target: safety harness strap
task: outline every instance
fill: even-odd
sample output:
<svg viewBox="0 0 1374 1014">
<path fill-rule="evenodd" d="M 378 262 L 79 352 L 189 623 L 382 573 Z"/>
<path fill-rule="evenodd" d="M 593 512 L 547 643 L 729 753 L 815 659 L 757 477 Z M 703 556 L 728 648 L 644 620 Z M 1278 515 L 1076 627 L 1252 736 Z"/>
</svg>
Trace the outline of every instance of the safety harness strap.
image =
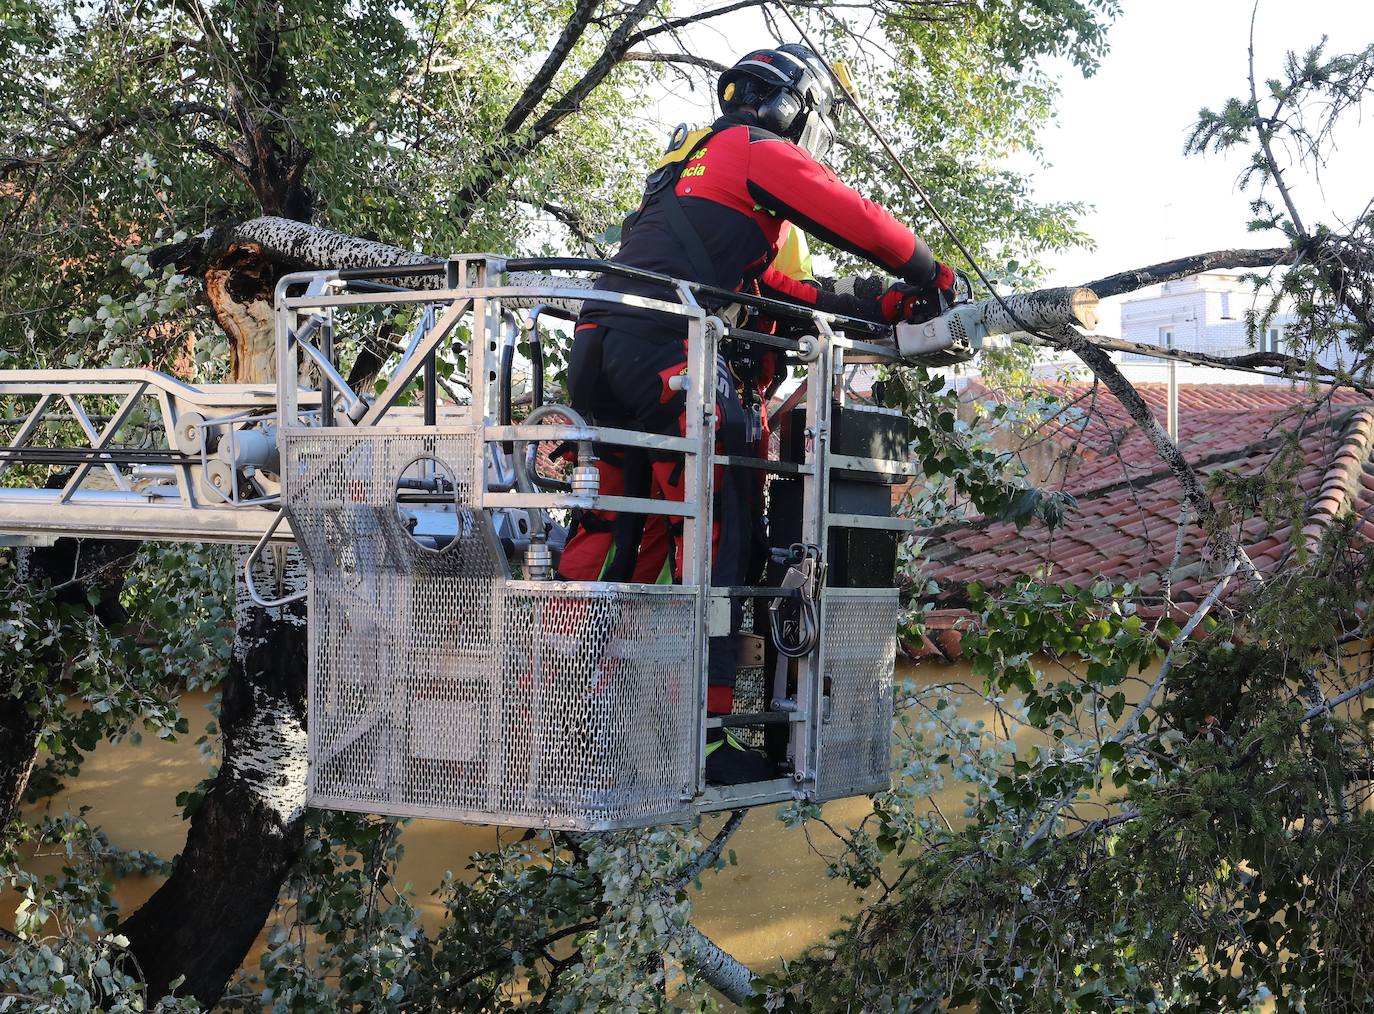
<svg viewBox="0 0 1374 1014">
<path fill-rule="evenodd" d="M 622 231 L 627 233 L 652 201 L 661 202 L 668 225 L 687 257 L 698 281 L 712 285 L 719 285 L 716 269 L 701 237 L 688 219 L 675 189 L 689 159 L 682 159 L 657 168 L 648 178 L 643 202 L 638 212 L 626 221 Z M 698 147 L 707 144 L 719 131 L 712 131 L 693 144 Z"/>
</svg>

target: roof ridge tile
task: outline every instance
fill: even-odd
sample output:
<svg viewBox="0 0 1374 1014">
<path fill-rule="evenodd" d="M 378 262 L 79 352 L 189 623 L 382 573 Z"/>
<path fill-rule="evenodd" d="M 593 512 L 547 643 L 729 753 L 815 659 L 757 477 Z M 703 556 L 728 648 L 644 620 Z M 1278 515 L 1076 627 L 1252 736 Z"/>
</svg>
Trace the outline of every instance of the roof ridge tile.
<svg viewBox="0 0 1374 1014">
<path fill-rule="evenodd" d="M 1323 476 L 1320 488 L 1308 513 L 1307 522 L 1302 529 L 1308 553 L 1315 551 L 1324 532 L 1330 523 L 1349 509 L 1374 444 L 1374 412 L 1366 407 L 1352 413 L 1347 419 L 1341 444 L 1331 458 Z"/>
</svg>

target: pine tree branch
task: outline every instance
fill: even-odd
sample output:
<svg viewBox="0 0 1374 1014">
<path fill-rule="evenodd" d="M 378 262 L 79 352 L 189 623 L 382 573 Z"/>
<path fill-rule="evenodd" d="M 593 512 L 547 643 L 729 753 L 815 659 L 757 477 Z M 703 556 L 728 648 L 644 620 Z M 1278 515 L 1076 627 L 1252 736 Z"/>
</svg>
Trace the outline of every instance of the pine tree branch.
<svg viewBox="0 0 1374 1014">
<path fill-rule="evenodd" d="M 1259 6 L 1257 2 L 1252 9 L 1249 38 L 1248 57 L 1248 76 L 1254 120 L 1253 125 L 1269 168 L 1271 176 L 1287 209 L 1297 237 L 1305 243 L 1309 237 L 1272 149 L 1272 137 L 1274 130 L 1273 116 L 1267 120 L 1260 116 L 1255 71 L 1254 30 Z M 1274 112 L 1275 117 L 1282 107 L 1284 100 L 1278 99 Z"/>
</svg>

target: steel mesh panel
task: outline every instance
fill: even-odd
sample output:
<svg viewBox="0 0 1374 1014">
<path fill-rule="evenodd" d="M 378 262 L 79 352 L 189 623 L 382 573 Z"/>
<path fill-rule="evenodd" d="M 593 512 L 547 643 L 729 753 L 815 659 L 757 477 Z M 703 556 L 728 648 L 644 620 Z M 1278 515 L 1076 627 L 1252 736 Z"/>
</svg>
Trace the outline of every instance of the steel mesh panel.
<svg viewBox="0 0 1374 1014">
<path fill-rule="evenodd" d="M 629 591 L 578 591 L 525 584 L 509 589 L 504 599 L 507 640 L 504 651 L 502 716 L 508 772 L 500 779 L 503 811 L 529 822 L 558 823 L 558 815 L 576 814 L 591 827 L 622 827 L 690 817 L 699 712 L 692 666 L 693 596 L 687 593 L 648 594 Z"/>
<path fill-rule="evenodd" d="M 821 727 L 816 799 L 822 800 L 879 791 L 889 786 L 896 628 L 898 621 L 898 595 L 896 590 L 877 592 L 826 588 L 822 646 L 823 675 L 830 699 L 829 717 Z"/>
<path fill-rule="evenodd" d="M 370 812 L 592 830 L 687 818 L 693 771 L 695 692 L 691 669 L 692 594 L 572 591 L 562 586 L 507 585 L 504 561 L 484 512 L 472 508 L 473 438 L 470 434 L 297 430 L 284 438 L 284 501 L 310 568 L 309 802 L 317 805 Z M 395 482 L 403 468 L 421 454 L 439 459 L 455 486 L 457 537 L 438 553 L 412 541 L 395 510 Z"/>
<path fill-rule="evenodd" d="M 737 670 L 733 699 L 732 713 L 756 713 L 766 710 L 771 696 L 771 681 L 765 667 L 745 667 Z M 753 599 L 746 599 L 743 606 L 742 632 L 762 634 L 765 638 L 769 636 L 766 618 L 760 625 L 757 618 L 766 615 L 766 607 L 762 607 Z M 762 747 L 765 741 L 764 730 L 759 727 L 736 727 L 731 733 L 737 740 L 751 747 Z"/>
</svg>

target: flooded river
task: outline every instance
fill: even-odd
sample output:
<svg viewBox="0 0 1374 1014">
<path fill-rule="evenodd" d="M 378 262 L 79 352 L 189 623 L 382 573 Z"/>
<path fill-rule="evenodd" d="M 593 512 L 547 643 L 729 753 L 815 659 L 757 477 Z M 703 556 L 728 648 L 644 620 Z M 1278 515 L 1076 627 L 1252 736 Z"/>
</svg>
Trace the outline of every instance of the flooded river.
<svg viewBox="0 0 1374 1014">
<path fill-rule="evenodd" d="M 753 809 L 731 843 L 739 864 L 703 878 L 703 890 L 693 898 L 698 926 L 725 949 L 756 969 L 765 970 L 796 955 L 840 926 L 843 915 L 855 911 L 859 900 L 851 887 L 825 876 L 825 862 L 813 852 L 802 831 L 786 829 L 777 819 L 775 807 Z M 192 788 L 207 772 L 193 742 L 209 717 L 204 708 L 207 698 L 187 695 L 184 704 L 193 732 L 175 743 L 146 739 L 140 744 L 102 745 L 88 758 L 80 777 L 61 793 L 28 811 L 31 818 L 46 809 L 54 815 L 91 806 L 90 816 L 118 847 L 153 850 L 163 857 L 174 857 L 184 844 L 186 828 L 175 803 L 177 793 Z M 416 819 L 403 832 L 406 851 L 398 879 L 412 882 L 427 925 L 434 929 L 443 913 L 431 893 L 447 869 L 462 877 L 469 853 L 493 846 L 496 828 Z M 967 667 L 926 664 L 906 667 L 898 674 L 929 683 L 968 679 Z M 133 911 L 157 888 L 156 878 L 132 877 L 120 881 L 117 894 L 124 912 Z M 824 817 L 837 826 L 857 823 L 869 810 L 869 799 L 861 797 L 827 803 Z M 955 785 L 936 800 L 947 815 L 962 811 L 964 790 Z M 35 868 L 55 871 L 61 865 L 55 858 L 38 857 Z M 0 899 L 4 923 L 10 922 L 16 898 Z M 725 818 L 715 814 L 704 821 L 708 834 Z"/>
</svg>

